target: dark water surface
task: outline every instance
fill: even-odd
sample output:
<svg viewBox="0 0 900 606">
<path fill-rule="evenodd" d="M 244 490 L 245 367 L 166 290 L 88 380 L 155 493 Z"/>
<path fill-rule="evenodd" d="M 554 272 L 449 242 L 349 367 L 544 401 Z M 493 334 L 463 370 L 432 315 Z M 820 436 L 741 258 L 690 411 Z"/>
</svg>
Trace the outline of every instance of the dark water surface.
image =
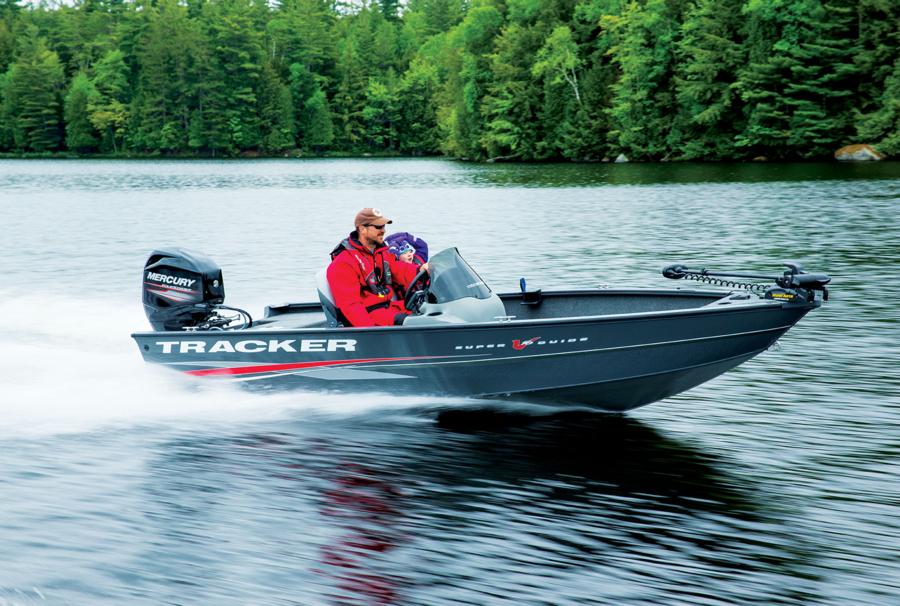
<svg viewBox="0 0 900 606">
<path fill-rule="evenodd" d="M 900 603 L 900 164 L 484 166 L 433 160 L 220 161 L 0 161 L 0 604 L 490 604 L 704 604 L 887 605 Z M 175 244 L 205 251 L 224 269 L 229 303 L 258 312 L 263 304 L 314 299 L 313 276 L 363 205 L 376 205 L 395 218 L 394 229 L 422 234 L 435 250 L 455 245 L 495 290 L 515 290 L 520 275 L 539 288 L 612 285 L 673 286 L 658 274 L 667 263 L 774 272 L 785 258 L 833 275 L 832 299 L 787 334 L 777 347 L 711 383 L 622 417 L 464 400 L 370 395 L 364 398 L 312 393 L 262 395 L 189 382 L 143 363 L 128 334 L 145 328 L 138 278 L 149 250 Z"/>
</svg>

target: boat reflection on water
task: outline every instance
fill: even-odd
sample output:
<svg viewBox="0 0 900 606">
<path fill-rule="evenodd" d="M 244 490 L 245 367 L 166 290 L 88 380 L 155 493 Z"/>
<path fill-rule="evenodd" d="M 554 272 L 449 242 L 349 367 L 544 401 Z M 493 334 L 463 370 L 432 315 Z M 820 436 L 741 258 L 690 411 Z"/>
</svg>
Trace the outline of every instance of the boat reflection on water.
<svg viewBox="0 0 900 606">
<path fill-rule="evenodd" d="M 333 590 L 330 597 L 340 604 L 396 604 L 402 585 L 408 585 L 410 581 L 397 571 L 381 570 L 378 564 L 379 558 L 405 542 L 401 525 L 404 510 L 403 495 L 394 484 L 382 478 L 376 470 L 360 464 L 349 463 L 336 466 L 332 488 L 322 493 L 323 504 L 319 514 L 339 530 L 339 536 L 321 546 L 321 565 L 312 571 L 333 579 Z"/>
<path fill-rule="evenodd" d="M 627 524 L 635 539 L 641 526 L 636 518 L 646 515 L 635 502 L 652 497 L 661 509 L 720 511 L 752 518 L 755 504 L 715 469 L 715 460 L 664 436 L 646 424 L 624 417 L 583 413 L 559 414 L 547 417 L 482 410 L 453 410 L 440 414 L 434 429 L 445 445 L 427 452 L 419 442 L 409 443 L 414 455 L 402 463 L 406 455 L 381 442 L 362 463 L 341 460 L 347 454 L 334 442 L 319 445 L 334 451 L 335 465 L 320 475 L 331 483 L 321 494 L 320 517 L 335 532 L 332 540 L 320 546 L 321 563 L 312 570 L 330 580 L 330 597 L 338 604 L 393 604 L 421 580 L 399 565 L 420 547 L 428 560 L 439 550 L 441 559 L 449 554 L 448 542 L 465 551 L 465 536 L 502 522 L 505 517 L 484 516 L 483 511 L 516 510 L 522 503 L 504 503 L 504 493 L 511 488 L 527 492 L 528 507 L 539 509 L 548 504 L 556 511 L 584 511 L 598 495 L 611 510 L 617 501 L 625 508 L 601 523 Z M 667 531 L 657 527 L 640 540 L 659 541 Z M 611 513 L 597 510 L 601 518 Z M 503 534 L 501 525 L 492 531 Z"/>
<path fill-rule="evenodd" d="M 253 565 L 241 568 L 243 587 L 263 583 L 278 595 L 289 595 L 301 603 L 386 604 L 490 603 L 499 582 L 510 592 L 517 591 L 511 579 L 533 578 L 561 603 L 577 603 L 589 580 L 594 595 L 611 599 L 624 587 L 648 592 L 658 599 L 681 599 L 735 574 L 748 575 L 747 590 L 771 597 L 778 595 L 785 578 L 798 578 L 816 557 L 814 548 L 781 527 L 783 513 L 760 488 L 728 471 L 734 464 L 628 417 L 573 413 L 541 417 L 491 412 L 445 413 L 435 423 L 434 410 L 364 415 L 345 419 L 312 418 L 239 436 L 181 439 L 167 446 L 153 467 L 146 517 L 157 525 L 147 530 L 161 537 L 149 557 L 211 568 L 204 575 L 235 567 L 234 557 L 249 557 L 246 553 L 214 555 L 224 532 L 254 546 Z M 189 542 L 169 540 L 179 527 L 192 538 Z M 812 590 L 794 581 L 792 591 L 805 595 Z"/>
<path fill-rule="evenodd" d="M 466 457 L 461 459 L 455 451 L 443 459 L 439 453 L 430 459 L 436 473 L 446 482 L 488 481 L 517 486 L 523 483 L 559 483 L 546 498 L 556 501 L 584 501 L 600 495 L 629 497 L 634 496 L 691 510 L 697 508 L 752 513 L 755 506 L 746 487 L 741 487 L 719 468 L 714 457 L 684 442 L 668 437 L 641 421 L 623 416 L 578 412 L 563 413 L 542 417 L 486 409 L 479 411 L 453 410 L 442 413 L 438 419 L 438 427 L 452 435 L 466 437 Z"/>
</svg>

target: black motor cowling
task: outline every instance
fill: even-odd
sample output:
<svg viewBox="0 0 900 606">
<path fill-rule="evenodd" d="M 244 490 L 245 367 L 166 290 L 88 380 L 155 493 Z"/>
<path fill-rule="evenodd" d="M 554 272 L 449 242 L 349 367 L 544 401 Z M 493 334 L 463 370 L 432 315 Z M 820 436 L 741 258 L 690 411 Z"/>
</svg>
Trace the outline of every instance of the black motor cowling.
<svg viewBox="0 0 900 606">
<path fill-rule="evenodd" d="M 153 251 L 144 266 L 142 296 L 145 313 L 155 331 L 191 329 L 205 322 L 218 306 L 224 303 L 225 292 L 222 271 L 216 263 L 203 254 L 179 248 L 168 248 Z"/>
</svg>

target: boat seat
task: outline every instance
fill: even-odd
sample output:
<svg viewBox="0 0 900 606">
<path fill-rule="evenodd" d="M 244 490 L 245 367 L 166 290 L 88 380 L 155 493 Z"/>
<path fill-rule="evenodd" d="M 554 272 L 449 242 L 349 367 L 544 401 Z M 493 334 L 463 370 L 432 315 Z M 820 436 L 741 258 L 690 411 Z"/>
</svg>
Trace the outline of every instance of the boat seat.
<svg viewBox="0 0 900 606">
<path fill-rule="evenodd" d="M 323 268 L 315 274 L 316 285 L 319 297 L 328 327 L 333 328 L 345 326 L 349 325 L 345 318 L 336 305 L 326 276 L 327 268 Z"/>
</svg>

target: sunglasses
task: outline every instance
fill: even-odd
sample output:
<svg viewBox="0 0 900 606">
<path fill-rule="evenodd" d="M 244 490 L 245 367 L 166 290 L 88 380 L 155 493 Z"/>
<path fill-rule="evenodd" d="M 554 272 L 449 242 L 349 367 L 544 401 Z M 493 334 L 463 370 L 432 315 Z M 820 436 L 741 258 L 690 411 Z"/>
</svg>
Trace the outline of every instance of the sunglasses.
<svg viewBox="0 0 900 606">
<path fill-rule="evenodd" d="M 379 230 L 384 230 L 386 226 L 386 224 L 377 225 L 373 224 L 364 224 L 364 226 L 368 227 L 372 227 Z"/>
</svg>

